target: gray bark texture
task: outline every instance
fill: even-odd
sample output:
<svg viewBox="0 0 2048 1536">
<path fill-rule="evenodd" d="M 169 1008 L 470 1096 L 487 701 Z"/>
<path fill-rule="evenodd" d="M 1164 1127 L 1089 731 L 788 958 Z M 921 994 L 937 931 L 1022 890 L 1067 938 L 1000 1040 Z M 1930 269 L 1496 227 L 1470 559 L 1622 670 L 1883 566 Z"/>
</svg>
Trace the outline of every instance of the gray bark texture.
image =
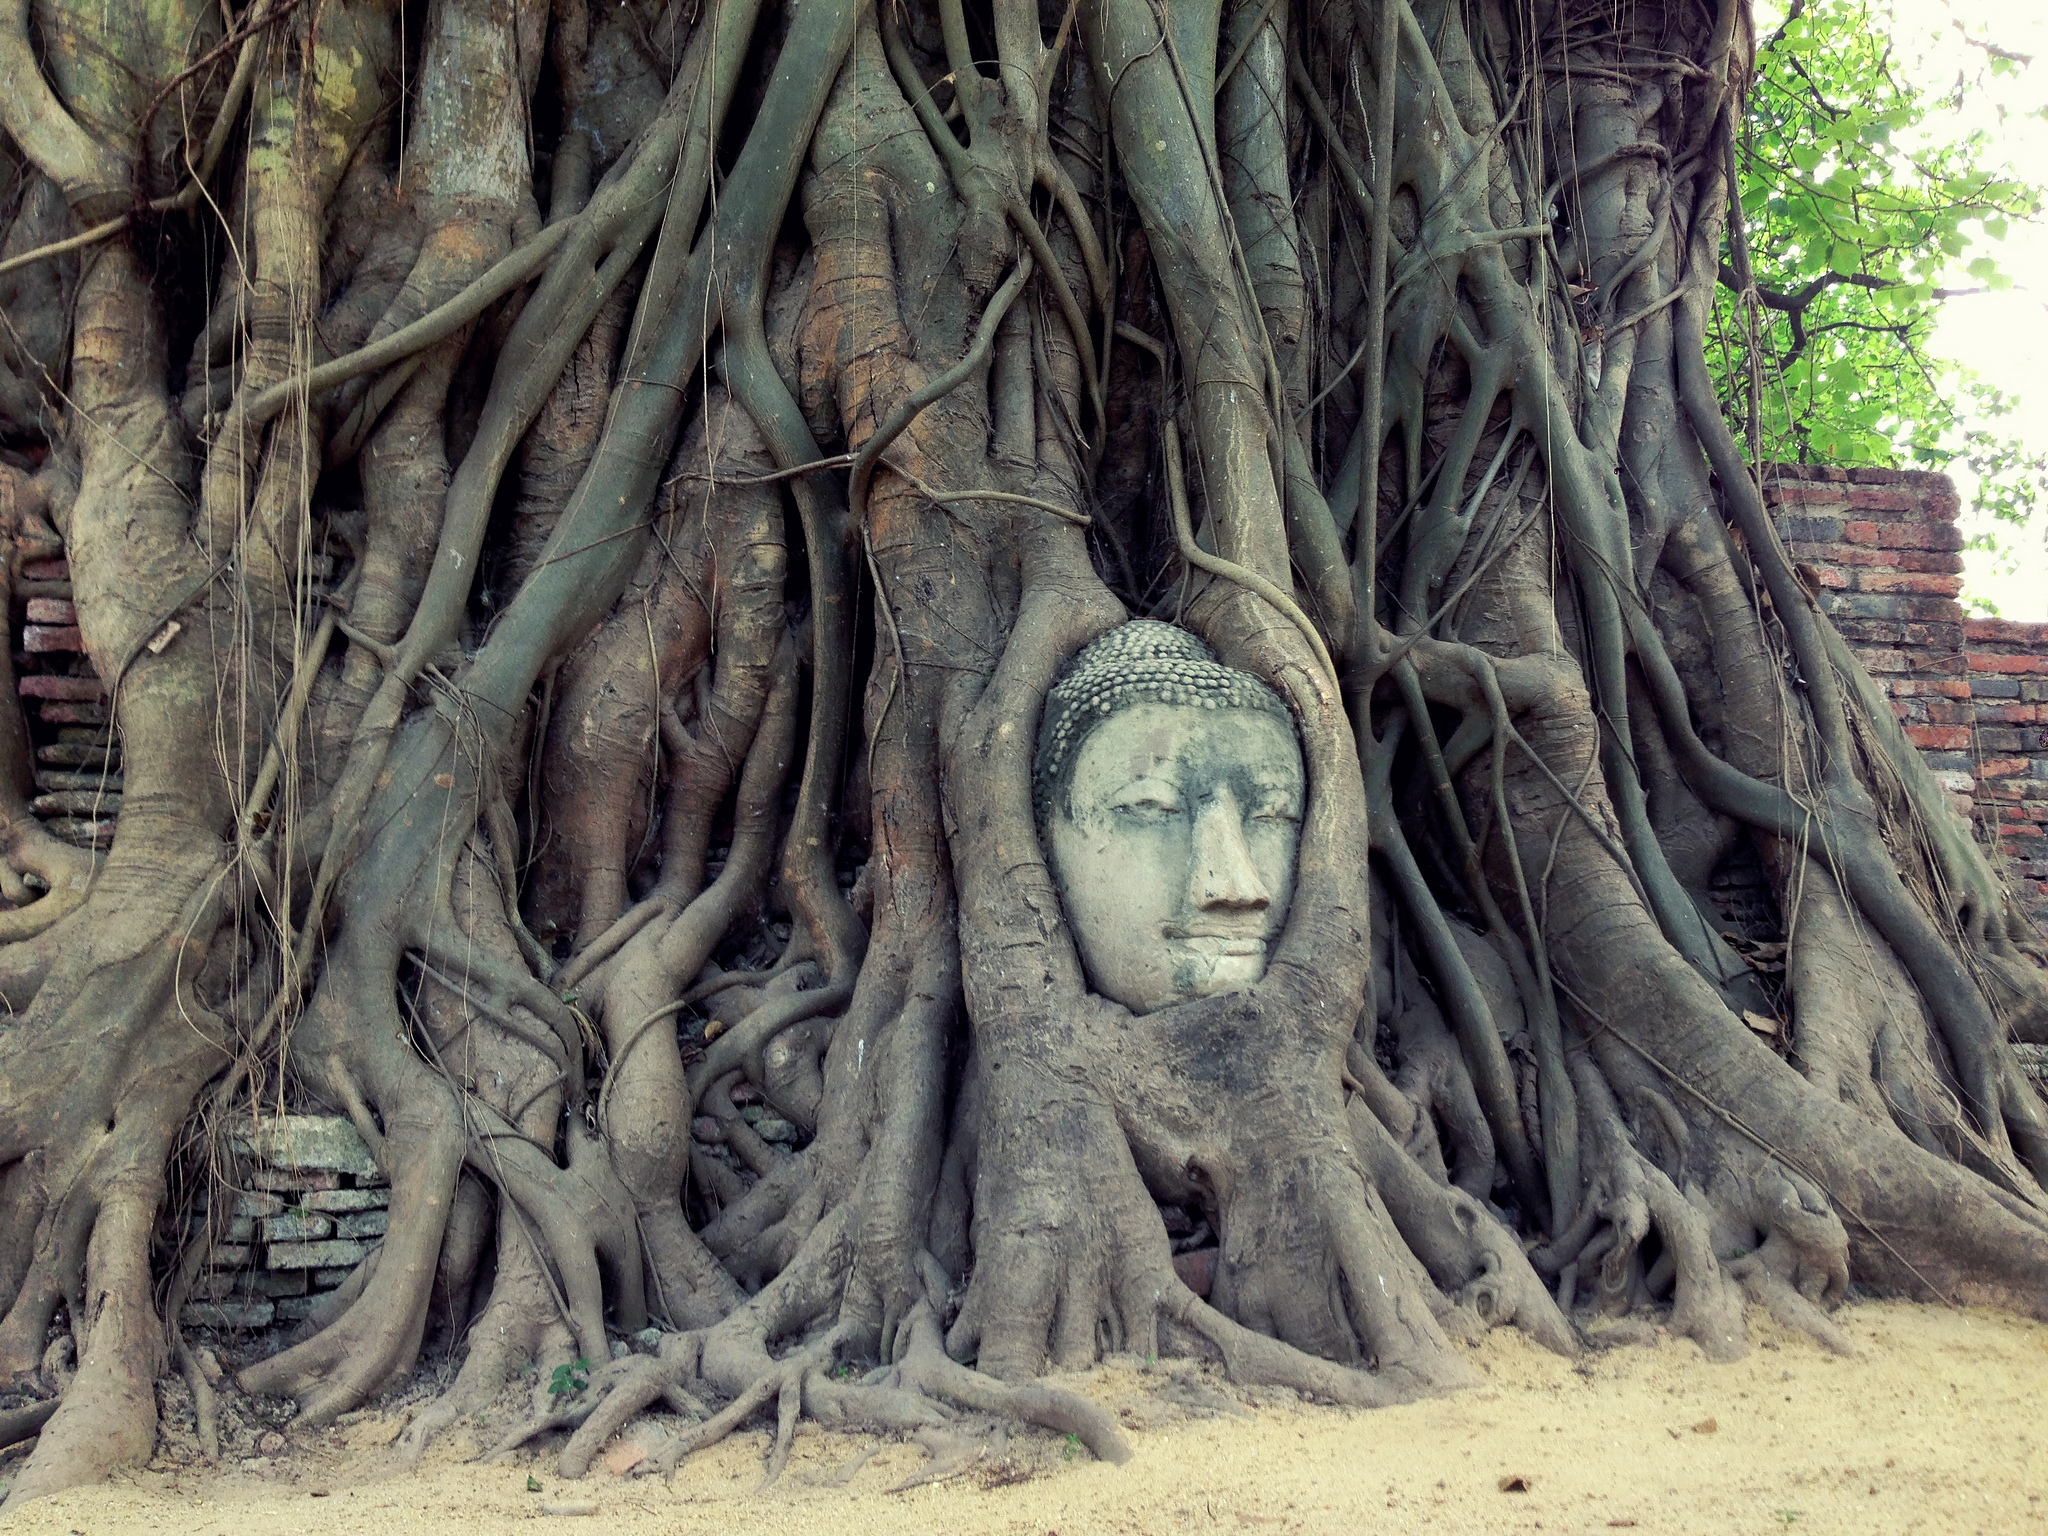
<svg viewBox="0 0 2048 1536">
<path fill-rule="evenodd" d="M 597 1362 L 581 1392 L 541 1392 L 510 1444 L 558 1430 L 568 1476 L 651 1404 L 694 1418 L 651 1471 L 771 1413 L 778 1471 L 798 1420 L 912 1432 L 960 1410 L 1044 1424 L 1119 1459 L 1115 1424 L 1042 1376 L 1120 1350 L 1218 1357 L 1236 1377 L 1368 1406 L 1466 1385 L 1463 1342 L 1504 1324 L 1568 1353 L 1652 1313 L 1717 1359 L 1742 1350 L 1748 1305 L 1846 1350 L 1827 1313 L 1852 1285 L 2048 1315 L 2048 1119 L 2009 1042 L 2048 1039 L 2041 947 L 1789 563 L 1715 397 L 1703 353 L 1754 34 L 1744 0 L 1184 0 L 139 0 L 0 3 L 7 230 L 0 273 L 0 469 L 9 579 L 61 549 L 124 769 L 112 847 L 75 848 L 29 814 L 35 743 L 6 686 L 0 767 L 0 1380 L 56 1393 L 10 1503 L 147 1458 L 182 1305 L 241 1179 L 233 1133 L 287 1101 L 350 1116 L 392 1184 L 389 1236 L 329 1307 L 233 1384 L 328 1421 L 445 1350 L 462 1366 L 401 1447 L 412 1455 L 528 1367 Z M 1135 1016 L 1089 992 L 1033 827 L 1031 753 L 1045 692 L 1080 647 L 1135 615 L 1181 622 L 1280 692 L 1296 718 L 1309 784 L 1290 916 L 1259 986 Z M 1728 934 L 1709 899 L 1715 871 L 1740 864 L 1771 894 L 1776 931 Z M 610 1340 L 653 1323 L 660 1351 L 612 1360 Z"/>
</svg>

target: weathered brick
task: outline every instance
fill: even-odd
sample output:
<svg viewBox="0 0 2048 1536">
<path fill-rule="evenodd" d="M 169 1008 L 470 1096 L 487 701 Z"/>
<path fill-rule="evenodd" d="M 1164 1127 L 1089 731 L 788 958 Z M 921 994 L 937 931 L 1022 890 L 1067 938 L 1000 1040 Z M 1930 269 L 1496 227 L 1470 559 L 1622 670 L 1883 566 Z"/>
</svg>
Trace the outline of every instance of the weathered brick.
<svg viewBox="0 0 2048 1536">
<path fill-rule="evenodd" d="M 124 797 L 118 792 L 66 790 L 34 796 L 32 804 L 35 810 L 45 816 L 110 816 L 118 814 Z"/>
<path fill-rule="evenodd" d="M 1873 545 L 1878 542 L 1879 528 L 1875 522 L 1866 520 L 1846 520 L 1843 525 L 1842 534 L 1844 541 L 1850 544 Z"/>
<path fill-rule="evenodd" d="M 276 1312 L 275 1305 L 268 1301 L 238 1303 L 220 1302 L 188 1302 L 183 1309 L 182 1321 L 188 1326 L 254 1330 L 269 1326 Z"/>
<path fill-rule="evenodd" d="M 1842 518 L 1813 515 L 1791 515 L 1777 520 L 1781 536 L 1789 541 L 1796 541 L 1831 547 L 1839 545 L 1843 535 L 1843 522 Z"/>
<path fill-rule="evenodd" d="M 1971 673 L 2015 674 L 2048 673 L 2048 658 L 2033 656 L 1971 653 L 1968 662 Z"/>
<path fill-rule="evenodd" d="M 1911 572 L 1928 572 L 1954 575 L 1963 572 L 1963 563 L 1960 555 L 1952 552 L 1917 549 L 1870 551 L 1894 569 Z"/>
<path fill-rule="evenodd" d="M 1866 546 L 1841 545 L 1814 557 L 1844 568 L 1895 568 L 1901 552 L 1893 550 Z"/>
<path fill-rule="evenodd" d="M 332 1267 L 351 1267 L 360 1262 L 367 1252 L 366 1246 L 359 1241 L 332 1239 L 324 1241 L 273 1244 L 266 1249 L 266 1262 L 270 1269 L 320 1269 Z"/>
<path fill-rule="evenodd" d="M 1771 505 L 1792 506 L 1846 502 L 1851 493 L 1839 485 L 1820 483 L 1781 482 L 1766 486 L 1766 493 Z"/>
<path fill-rule="evenodd" d="M 260 1119 L 253 1132 L 236 1137 L 236 1149 L 275 1167 L 299 1169 L 331 1169 L 367 1177 L 380 1172 L 363 1142 L 348 1120 L 332 1116 L 282 1115 Z"/>
<path fill-rule="evenodd" d="M 2037 645 L 2048 644 L 2048 624 L 1987 617 L 1975 617 L 1966 621 L 1966 633 L 1971 640 L 1986 642 L 2004 642 L 2022 645 Z"/>
<path fill-rule="evenodd" d="M 22 649 L 31 654 L 65 654 L 82 652 L 84 648 L 80 630 L 75 626 L 32 625 L 24 625 L 22 633 Z"/>
<path fill-rule="evenodd" d="M 1858 570 L 1850 575 L 1853 584 L 1859 591 L 1909 593 L 1952 598 L 1961 592 L 1962 584 L 1960 576 L 1925 572 Z"/>
<path fill-rule="evenodd" d="M 1920 621 L 1907 624 L 1902 640 L 1906 645 L 1960 658 L 1962 639 L 1960 628 L 1961 606 L 1953 602 L 1938 603 L 1946 612 L 1941 622 L 1929 622 L 1921 615 Z"/>
<path fill-rule="evenodd" d="M 1974 705 L 1975 715 L 1980 722 L 2013 725 L 2033 724 L 2042 717 L 2043 705 L 2026 703 L 1994 704 L 1987 702 Z"/>
<path fill-rule="evenodd" d="M 79 623 L 74 603 L 65 600 L 39 597 L 29 599 L 26 605 L 26 618 L 28 623 L 73 627 Z"/>
<path fill-rule="evenodd" d="M 107 707 L 103 702 L 80 701 L 48 701 L 41 704 L 39 712 L 42 720 L 52 724 L 101 726 L 108 723 Z"/>
<path fill-rule="evenodd" d="M 1904 732 L 1915 745 L 1925 750 L 1964 750 L 1970 746 L 1972 733 L 1967 726 L 1942 725 L 1908 726 Z"/>
<path fill-rule="evenodd" d="M 336 1190 L 340 1188 L 343 1176 L 338 1170 L 258 1168 L 251 1174 L 251 1182 L 260 1188 L 287 1193 Z"/>
<path fill-rule="evenodd" d="M 1879 546 L 1886 549 L 1901 550 L 1909 549 L 1936 552 L 1959 552 L 1966 543 L 1963 533 L 1950 522 L 1900 522 L 1885 525 L 1880 529 Z"/>
<path fill-rule="evenodd" d="M 1822 603 L 1824 611 L 1852 619 L 1885 619 L 1902 620 L 1911 616 L 1911 608 L 1907 599 L 1886 595 L 1848 593 L 1844 594 L 1829 594 Z"/>
<path fill-rule="evenodd" d="M 1847 483 L 1850 472 L 1837 466 L 1796 463 L 1773 463 L 1761 467 L 1767 486 L 1786 483 L 1821 482 Z"/>
<path fill-rule="evenodd" d="M 336 1236 L 343 1238 L 356 1239 L 384 1236 L 389 1228 L 389 1209 L 375 1209 L 358 1213 L 339 1216 L 334 1223 Z"/>
<path fill-rule="evenodd" d="M 266 1242 L 274 1244 L 297 1244 L 330 1237 L 335 1231 L 335 1221 L 324 1215 L 309 1212 L 302 1214 L 289 1214 L 266 1219 L 262 1224 L 262 1234 Z"/>
<path fill-rule="evenodd" d="M 365 1188 L 319 1190 L 307 1194 L 300 1203 L 308 1210 L 327 1212 L 356 1212 L 389 1206 L 390 1191 L 387 1187 Z"/>
<path fill-rule="evenodd" d="M 1900 487 L 1873 488 L 1855 487 L 1849 493 L 1848 498 L 1851 506 L 1858 510 L 1897 512 L 1920 511 L 1922 499 L 1914 490 Z"/>
<path fill-rule="evenodd" d="M 23 697 L 40 699 L 90 701 L 105 697 L 105 689 L 98 678 L 45 675 L 27 675 L 19 679 L 18 691 Z"/>
<path fill-rule="evenodd" d="M 306 1271 L 277 1272 L 218 1269 L 196 1280 L 192 1294 L 193 1299 L 205 1301 L 243 1301 L 304 1294 L 307 1289 Z"/>
</svg>

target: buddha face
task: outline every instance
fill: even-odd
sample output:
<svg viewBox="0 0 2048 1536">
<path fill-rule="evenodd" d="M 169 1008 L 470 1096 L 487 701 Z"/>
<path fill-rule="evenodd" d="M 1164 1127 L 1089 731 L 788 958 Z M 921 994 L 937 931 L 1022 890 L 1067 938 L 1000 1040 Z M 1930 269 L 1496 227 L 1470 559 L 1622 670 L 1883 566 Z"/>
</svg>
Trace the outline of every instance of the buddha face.
<svg viewBox="0 0 2048 1536">
<path fill-rule="evenodd" d="M 1063 798 L 1047 818 L 1052 869 L 1091 984 L 1097 992 L 1142 1015 L 1183 999 L 1249 988 L 1261 979 L 1291 899 L 1305 782 L 1301 753 L 1290 724 L 1269 711 L 1145 702 L 1128 705 L 1093 727 L 1079 748 Z"/>
</svg>

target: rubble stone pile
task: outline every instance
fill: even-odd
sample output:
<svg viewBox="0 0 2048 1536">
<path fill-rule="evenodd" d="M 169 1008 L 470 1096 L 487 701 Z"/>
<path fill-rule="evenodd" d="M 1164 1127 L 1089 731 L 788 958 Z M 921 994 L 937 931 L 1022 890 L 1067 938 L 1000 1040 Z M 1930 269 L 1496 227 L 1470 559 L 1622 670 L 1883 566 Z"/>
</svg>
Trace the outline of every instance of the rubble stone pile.
<svg viewBox="0 0 2048 1536">
<path fill-rule="evenodd" d="M 301 1321 L 363 1261 L 388 1230 L 390 1187 L 354 1127 L 343 1117 L 291 1114 L 263 1119 L 252 1132 L 234 1138 L 233 1149 L 249 1161 L 248 1188 L 239 1192 L 211 1258 L 211 1267 L 195 1285 L 181 1320 L 191 1326 L 254 1330 Z M 206 1220 L 204 1207 L 194 1220 Z"/>
<path fill-rule="evenodd" d="M 86 654 L 72 601 L 68 562 L 61 558 L 24 563 L 12 594 L 21 602 L 15 662 L 18 688 L 36 751 L 34 813 L 56 837 L 78 846 L 103 848 L 111 844 L 123 789 L 119 748 L 112 740 L 105 689 Z"/>
</svg>

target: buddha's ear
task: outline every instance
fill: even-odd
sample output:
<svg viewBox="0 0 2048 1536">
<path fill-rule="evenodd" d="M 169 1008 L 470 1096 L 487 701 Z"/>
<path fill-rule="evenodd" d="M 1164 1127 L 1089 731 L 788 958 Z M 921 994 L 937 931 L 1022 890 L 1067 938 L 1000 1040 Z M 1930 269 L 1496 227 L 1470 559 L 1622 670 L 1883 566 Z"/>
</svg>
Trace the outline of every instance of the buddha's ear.
<svg viewBox="0 0 2048 1536">
<path fill-rule="evenodd" d="M 995 674 L 951 735 L 942 781 L 945 825 L 954 863 L 970 1012 L 975 1011 L 985 988 L 1001 989 L 1006 978 L 1027 974 L 1044 978 L 1041 1003 L 1025 1010 L 1001 1009 L 1004 1026 L 1028 1031 L 1087 991 L 1080 960 L 1055 888 L 1033 800 L 1033 767 L 1041 713 L 1054 681 L 1076 652 L 1123 620 L 1123 609 L 1083 564 L 1092 586 L 1079 578 L 1038 584 L 1024 598 Z"/>
</svg>

